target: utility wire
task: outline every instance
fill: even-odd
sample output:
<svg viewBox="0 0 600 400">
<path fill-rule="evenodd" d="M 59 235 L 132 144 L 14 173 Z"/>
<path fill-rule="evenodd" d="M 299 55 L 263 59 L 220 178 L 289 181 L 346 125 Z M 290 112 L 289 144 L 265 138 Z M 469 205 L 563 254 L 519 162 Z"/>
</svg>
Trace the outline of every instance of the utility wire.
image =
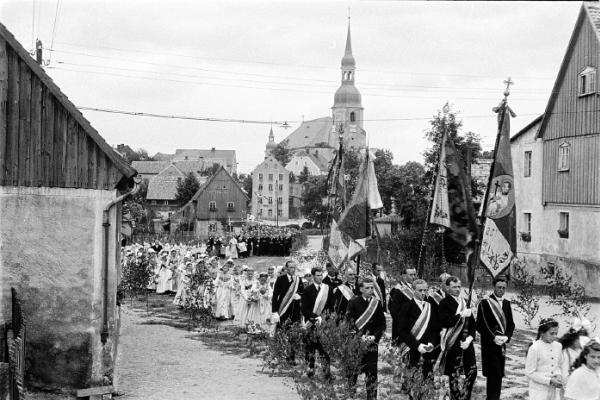
<svg viewBox="0 0 600 400">
<path fill-rule="evenodd" d="M 123 77 L 123 78 L 173 82 L 206 86 L 232 87 L 239 88 L 246 88 L 260 90 L 267 90 L 289 92 L 294 92 L 318 94 L 327 94 L 331 95 L 331 92 L 298 89 L 288 88 L 260 86 L 238 85 L 222 83 L 185 80 L 177 79 L 151 77 L 128 75 L 103 71 L 81 70 L 54 66 L 49 66 L 48 69 L 52 69 L 80 73 Z M 441 97 L 406 95 L 393 95 L 377 93 L 365 92 L 363 94 L 374 97 L 395 98 L 426 99 L 438 99 Z M 465 97 L 453 96 L 452 99 L 467 100 L 496 100 L 498 97 Z M 546 100 L 545 96 L 544 98 L 522 98 L 518 101 L 535 101 Z"/>
<path fill-rule="evenodd" d="M 50 49 L 49 51 L 81 56 L 120 61 L 154 66 L 167 67 L 196 70 L 206 72 L 214 72 L 222 74 L 226 74 L 245 75 L 272 78 L 288 80 L 287 84 L 293 84 L 297 80 L 316 82 L 321 82 L 333 84 L 333 82 L 329 80 L 295 77 L 261 74 L 257 74 L 231 71 L 227 71 L 190 66 L 186 66 L 174 64 L 160 63 L 126 58 L 92 54 L 86 53 Z M 399 88 L 410 87 L 420 88 L 443 89 L 462 91 L 491 91 L 497 93 L 499 88 L 489 88 L 471 87 L 467 88 L 461 87 L 430 86 L 422 85 L 394 85 Z M 366 82 L 360 82 L 361 87 L 373 86 L 377 88 L 390 86 L 385 84 Z M 534 92 L 546 93 L 550 90 L 540 89 L 528 89 L 525 91 Z M 65 61 L 62 61 L 63 64 L 69 64 Z M 78 65 L 84 66 L 82 63 Z M 297 86 L 299 83 L 295 83 Z"/>
<path fill-rule="evenodd" d="M 52 31 L 51 42 L 49 51 L 50 51 L 48 62 L 49 64 L 51 61 L 55 37 L 57 24 L 58 24 L 60 10 L 61 4 L 61 0 L 57 0 L 56 8 L 53 26 Z"/>
<path fill-rule="evenodd" d="M 154 55 L 179 57 L 211 61 L 225 61 L 234 63 L 257 64 L 261 64 L 279 66 L 286 66 L 307 68 L 324 69 L 331 70 L 331 67 L 319 65 L 301 65 L 289 63 L 279 63 L 268 61 L 263 61 L 219 58 L 195 56 L 192 55 L 164 52 L 149 51 L 137 49 L 125 49 L 107 46 L 96 45 L 91 48 L 95 48 L 113 50 L 128 53 L 142 53 Z M 435 73 L 423 72 L 417 72 L 380 69 L 375 70 L 366 68 L 360 71 L 383 72 L 397 74 L 419 75 L 430 76 L 451 76 L 477 78 L 500 78 L 496 75 L 484 75 L 462 74 Z M 56 42 L 65 46 L 90 49 L 90 45 L 86 45 L 64 42 Z M 522 78 L 544 80 L 553 79 L 555 76 L 544 77 L 536 76 L 522 76 Z"/>
</svg>

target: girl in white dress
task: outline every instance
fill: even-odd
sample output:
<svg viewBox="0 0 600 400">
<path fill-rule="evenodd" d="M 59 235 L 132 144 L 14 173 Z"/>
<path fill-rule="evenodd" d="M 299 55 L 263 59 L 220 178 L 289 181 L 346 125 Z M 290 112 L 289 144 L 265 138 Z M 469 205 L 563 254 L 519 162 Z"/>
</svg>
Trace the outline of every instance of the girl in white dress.
<svg viewBox="0 0 600 400">
<path fill-rule="evenodd" d="M 270 331 L 269 321 L 271 314 L 271 304 L 272 292 L 268 280 L 268 273 L 261 273 L 257 282 L 256 281 L 251 290 L 251 303 L 247 318 L 247 320 L 255 323 L 261 327 L 265 331 Z"/>
<path fill-rule="evenodd" d="M 249 319 L 247 319 L 251 301 L 251 290 L 254 284 L 254 271 L 252 267 L 243 266 L 242 270 L 244 271 L 239 280 L 240 288 L 240 302 L 238 303 L 236 312 L 235 316 L 235 320 L 239 325 L 243 325 L 247 323 Z"/>
<path fill-rule="evenodd" d="M 190 289 L 192 270 L 192 262 L 187 261 L 185 267 L 180 273 L 180 277 L 178 289 L 175 297 L 173 303 L 179 307 L 183 307 L 186 303 L 186 299 L 191 296 Z"/>
<path fill-rule="evenodd" d="M 565 400 L 600 400 L 600 340 L 596 339 L 591 339 L 583 349 L 575 364 L 576 368 L 567 382 L 565 394 Z"/>
<path fill-rule="evenodd" d="M 237 259 L 238 257 L 237 242 L 236 238 L 232 236 L 229 241 L 229 247 L 228 245 L 229 251 L 229 257 L 233 259 Z"/>
<path fill-rule="evenodd" d="M 168 267 L 166 255 L 161 261 L 158 272 L 157 277 L 157 282 L 156 293 L 160 294 L 172 291 L 172 279 L 173 275 L 172 270 Z"/>
<path fill-rule="evenodd" d="M 229 274 L 229 265 L 225 264 L 215 280 L 216 296 L 216 306 L 214 315 L 218 319 L 231 319 L 233 311 L 231 307 L 232 285 L 233 282 L 231 274 Z"/>
<path fill-rule="evenodd" d="M 560 400 L 560 389 L 562 389 L 568 375 L 568 368 L 563 359 L 562 347 L 560 343 L 556 341 L 558 330 L 558 323 L 554 319 L 548 318 L 541 321 L 539 326 L 537 339 L 530 347 L 527 354 L 525 369 L 525 373 L 529 380 L 529 400 Z"/>
</svg>

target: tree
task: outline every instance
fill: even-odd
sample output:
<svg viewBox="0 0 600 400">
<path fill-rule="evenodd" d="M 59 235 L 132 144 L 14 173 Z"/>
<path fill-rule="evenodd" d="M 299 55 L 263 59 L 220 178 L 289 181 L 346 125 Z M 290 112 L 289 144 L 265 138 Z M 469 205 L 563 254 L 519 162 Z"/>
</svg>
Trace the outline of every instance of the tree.
<svg viewBox="0 0 600 400">
<path fill-rule="evenodd" d="M 194 174 L 191 172 L 186 175 L 184 179 L 179 181 L 177 185 L 176 201 L 182 206 L 188 203 L 199 189 L 200 188 L 200 184 L 198 180 Z"/>
<path fill-rule="evenodd" d="M 287 146 L 287 141 L 284 140 L 278 144 L 277 145 L 272 151 L 272 155 L 281 163 L 283 164 L 283 166 L 287 165 L 291 159 L 292 155 L 291 152 Z"/>
<path fill-rule="evenodd" d="M 201 171 L 201 176 L 209 176 L 209 177 L 213 175 L 220 169 L 221 165 L 222 164 L 217 163 L 213 163 L 213 164 L 211 167 L 205 168 Z"/>
<path fill-rule="evenodd" d="M 470 148 L 471 154 L 471 160 L 474 161 L 481 157 L 481 139 L 479 135 L 473 132 L 461 133 L 462 121 L 457 119 L 457 113 L 450 109 L 445 118 L 440 109 L 430 122 L 430 129 L 425 133 L 425 137 L 433 143 L 432 147 L 424 152 L 424 157 L 426 172 L 425 178 L 430 185 L 433 183 L 433 178 L 437 169 L 442 138 L 444 131 L 447 130 L 449 140 L 453 140 L 456 148 L 461 155 L 465 166 L 465 172 L 468 172 L 467 155 Z M 473 197 L 483 194 L 480 189 L 476 181 L 472 181 L 471 188 Z"/>
<path fill-rule="evenodd" d="M 155 161 L 152 157 L 148 155 L 148 153 L 144 148 L 140 148 L 136 151 L 129 146 L 125 144 L 120 144 L 116 146 L 116 149 L 130 165 L 134 161 Z"/>
<path fill-rule="evenodd" d="M 318 227 L 323 228 L 327 220 L 328 207 L 324 201 L 327 195 L 327 176 L 309 176 L 307 180 L 304 184 L 304 189 L 302 195 L 302 202 L 301 211 L 305 218 L 306 218 Z"/>
<path fill-rule="evenodd" d="M 298 177 L 298 183 L 306 183 L 309 177 L 311 176 L 308 166 L 304 166 L 303 170 L 301 172 Z"/>
</svg>

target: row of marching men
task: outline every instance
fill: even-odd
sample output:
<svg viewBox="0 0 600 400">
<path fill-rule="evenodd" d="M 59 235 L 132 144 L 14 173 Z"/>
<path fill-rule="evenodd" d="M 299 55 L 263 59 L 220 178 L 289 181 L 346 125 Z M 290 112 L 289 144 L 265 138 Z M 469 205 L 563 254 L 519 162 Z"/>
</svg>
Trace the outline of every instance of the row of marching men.
<svg viewBox="0 0 600 400">
<path fill-rule="evenodd" d="M 432 291 L 426 281 L 417 278 L 415 269 L 408 269 L 403 272 L 400 282 L 391 289 L 389 295 L 389 308 L 392 319 L 392 341 L 407 359 L 409 365 L 419 370 L 424 379 L 431 379 L 434 371 L 449 378 L 450 399 L 470 399 L 477 374 L 474 341 L 478 332 L 481 342 L 482 372 L 486 379 L 486 399 L 499 399 L 505 370 L 506 350 L 515 328 L 510 301 L 505 298 L 507 278 L 501 274 L 492 281 L 492 292 L 474 307 L 469 307 L 459 278 L 443 273 L 440 287 Z M 305 288 L 295 273 L 295 264 L 291 261 L 286 264 L 286 273 L 276 279 L 272 301 L 272 319 L 279 329 L 286 329 L 287 323 L 299 322 L 313 327 L 319 324 L 324 312 L 340 312 L 354 324 L 355 331 L 370 345 L 363 357 L 360 370 L 366 374 L 367 399 L 377 399 L 377 378 L 378 344 L 386 328 L 385 307 L 385 290 L 375 267 L 371 278 L 363 278 L 354 286 L 354 273 L 350 270 L 343 280 L 338 277 L 334 268 L 329 265 L 327 277 L 319 267 L 312 270 L 313 282 Z M 541 321 L 537 339 L 528 351 L 525 373 L 529 380 L 529 400 L 558 400 L 562 398 L 573 400 L 600 400 L 600 340 L 585 341 L 587 332 L 574 324 L 568 334 L 577 334 L 577 341 L 571 341 L 568 349 L 556 341 L 558 325 L 554 320 L 546 319 Z M 308 366 L 307 376 L 314 375 L 316 351 L 320 353 L 325 377 L 329 377 L 329 357 L 313 334 L 305 355 Z M 584 386 L 580 385 L 581 377 L 596 377 Z M 582 388 L 590 393 L 588 397 L 577 394 Z M 356 383 L 356 376 L 352 376 L 351 386 Z M 289 361 L 295 363 L 293 353 Z M 584 375 L 589 369 L 593 373 Z"/>
</svg>

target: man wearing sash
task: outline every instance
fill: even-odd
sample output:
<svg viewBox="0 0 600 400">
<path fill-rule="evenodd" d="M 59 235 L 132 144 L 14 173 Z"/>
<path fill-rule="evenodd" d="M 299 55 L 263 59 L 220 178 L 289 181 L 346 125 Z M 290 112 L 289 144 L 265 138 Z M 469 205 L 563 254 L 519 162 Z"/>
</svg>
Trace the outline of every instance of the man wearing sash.
<svg viewBox="0 0 600 400">
<path fill-rule="evenodd" d="M 328 313 L 333 312 L 334 304 L 334 297 L 332 288 L 323 282 L 323 272 L 321 268 L 315 267 L 310 271 L 313 278 L 313 284 L 305 288 L 302 294 L 302 313 L 304 318 L 306 331 L 305 342 L 306 347 L 305 358 L 308 365 L 307 377 L 312 377 L 314 374 L 315 356 L 317 350 L 322 358 L 322 366 L 325 379 L 331 379 L 330 366 L 330 359 L 319 340 L 316 334 L 316 326 L 320 324 L 324 316 Z"/>
<path fill-rule="evenodd" d="M 443 328 L 441 335 L 441 353 L 437 360 L 444 375 L 449 376 L 450 382 L 451 400 L 462 399 L 469 400 L 477 375 L 476 359 L 473 343 L 475 336 L 475 321 L 472 310 L 466 307 L 465 301 L 460 297 L 461 283 L 457 277 L 451 276 L 446 280 L 447 294 L 440 302 L 438 309 L 441 327 Z M 466 397 L 461 396 L 459 389 L 459 379 L 461 375 L 465 377 Z"/>
<path fill-rule="evenodd" d="M 386 293 L 385 282 L 382 275 L 383 271 L 383 266 L 377 263 L 372 263 L 372 279 L 375 284 L 374 287 L 374 294 L 381 302 L 385 313 L 387 310 L 387 302 Z"/>
<path fill-rule="evenodd" d="M 337 314 L 339 319 L 345 316 L 347 309 L 348 303 L 354 296 L 358 296 L 361 294 L 359 290 L 356 286 L 356 272 L 349 267 L 346 272 L 344 277 L 345 281 L 336 287 L 333 291 L 335 302 L 334 309 Z"/>
<path fill-rule="evenodd" d="M 342 283 L 342 280 L 338 277 L 338 273 L 335 266 L 331 262 L 327 262 L 326 265 L 327 275 L 324 277 L 323 282 L 332 288 L 336 288 L 338 285 Z"/>
<path fill-rule="evenodd" d="M 361 281 L 359 285 L 361 295 L 353 298 L 349 301 L 346 315 L 346 319 L 354 325 L 357 334 L 361 336 L 369 345 L 361 360 L 361 367 L 360 372 L 366 375 L 366 382 L 367 400 L 373 400 L 377 399 L 377 380 L 378 346 L 379 342 L 386 328 L 386 320 L 381 302 L 373 296 L 375 283 L 368 278 Z M 348 378 L 351 387 L 355 387 L 358 376 L 358 373 Z"/>
<path fill-rule="evenodd" d="M 401 275 L 400 282 L 390 290 L 389 309 L 392 320 L 392 343 L 399 346 L 401 342 L 400 337 L 400 329 L 401 331 L 400 321 L 401 317 L 400 312 L 403 306 L 413 299 L 413 295 L 412 282 L 417 278 L 416 269 L 409 269 L 411 268 L 402 270 Z"/>
<path fill-rule="evenodd" d="M 445 272 L 439 276 L 440 283 L 438 284 L 441 286 L 431 289 L 434 289 L 430 291 L 429 297 L 432 301 L 431 303 L 437 311 L 440 301 L 446 296 L 446 281 L 451 275 Z"/>
<path fill-rule="evenodd" d="M 294 261 L 288 260 L 285 265 L 286 273 L 278 277 L 274 285 L 272 301 L 272 322 L 277 324 L 277 329 L 286 329 L 286 327 L 301 320 L 301 313 L 300 300 L 303 289 L 303 285 L 300 278 L 295 275 L 296 265 Z M 291 349 L 289 360 L 291 364 L 295 363 L 295 356 L 294 349 Z"/>
<path fill-rule="evenodd" d="M 503 298 L 506 290 L 507 282 L 505 275 L 500 275 L 493 279 L 493 293 L 479 303 L 477 317 L 477 329 L 481 338 L 482 366 L 482 373 L 487 379 L 486 390 L 487 396 L 487 400 L 499 400 L 501 391 L 502 379 L 504 375 L 505 363 L 505 353 L 506 345 L 511 339 L 515 326 L 512 314 L 511 305 L 509 301 Z"/>
<path fill-rule="evenodd" d="M 404 305 L 400 313 L 400 338 L 403 343 L 404 350 L 403 353 L 409 353 L 409 365 L 414 368 L 418 366 L 422 357 L 423 361 L 421 368 L 423 379 L 426 379 L 430 375 L 432 371 L 439 352 L 440 331 L 441 329 L 438 318 L 431 305 L 426 299 L 428 288 L 427 282 L 421 279 L 417 279 L 412 282 L 414 297 Z"/>
</svg>

